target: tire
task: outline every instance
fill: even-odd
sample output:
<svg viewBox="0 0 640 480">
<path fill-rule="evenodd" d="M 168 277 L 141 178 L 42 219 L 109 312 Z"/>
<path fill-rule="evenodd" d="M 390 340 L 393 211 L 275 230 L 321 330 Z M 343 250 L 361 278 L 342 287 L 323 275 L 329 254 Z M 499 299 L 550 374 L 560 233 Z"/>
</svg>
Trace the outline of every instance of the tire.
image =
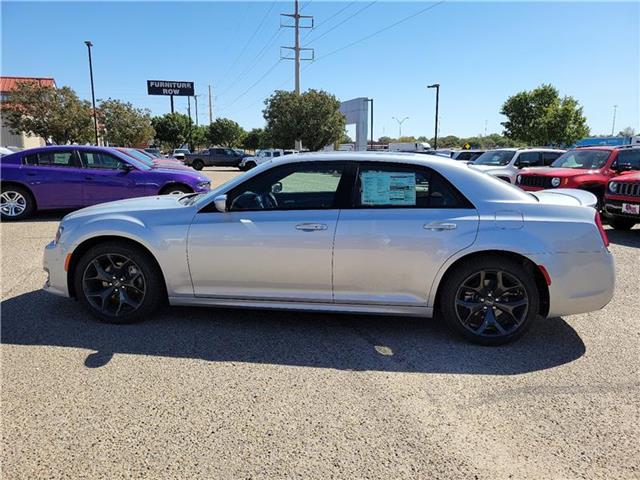
<svg viewBox="0 0 640 480">
<path fill-rule="evenodd" d="M 448 326 L 471 342 L 483 345 L 503 345 L 522 336 L 535 320 L 539 312 L 540 304 L 539 293 L 532 273 L 520 263 L 509 258 L 503 258 L 491 255 L 484 258 L 474 258 L 460 264 L 447 273 L 443 281 L 439 305 L 445 321 Z M 499 287 L 499 278 L 502 279 L 502 288 Z"/>
<path fill-rule="evenodd" d="M 609 219 L 609 223 L 614 229 L 619 230 L 626 231 L 631 229 L 636 224 L 635 220 L 617 217 L 613 217 Z"/>
<path fill-rule="evenodd" d="M 13 221 L 22 220 L 30 216 L 35 209 L 35 202 L 31 194 L 26 188 L 16 185 L 1 185 L 0 204 L 1 219 L 4 221 Z"/>
<path fill-rule="evenodd" d="M 248 170 L 249 170 L 256 167 L 258 165 L 255 162 L 251 161 L 245 163 L 245 169 Z"/>
<path fill-rule="evenodd" d="M 117 324 L 127 324 L 142 320 L 152 314 L 166 299 L 166 291 L 162 273 L 154 259 L 143 249 L 122 241 L 110 241 L 96 245 L 83 254 L 74 271 L 73 278 L 76 296 L 88 311 L 103 322 Z"/>
<path fill-rule="evenodd" d="M 160 193 L 161 195 L 172 194 L 178 194 L 193 193 L 192 189 L 185 185 L 175 184 L 177 185 L 170 185 L 163 188 Z"/>
<path fill-rule="evenodd" d="M 197 159 L 192 162 L 192 166 L 194 169 L 199 171 L 203 169 L 204 165 L 204 163 L 202 160 L 198 159 Z"/>
</svg>

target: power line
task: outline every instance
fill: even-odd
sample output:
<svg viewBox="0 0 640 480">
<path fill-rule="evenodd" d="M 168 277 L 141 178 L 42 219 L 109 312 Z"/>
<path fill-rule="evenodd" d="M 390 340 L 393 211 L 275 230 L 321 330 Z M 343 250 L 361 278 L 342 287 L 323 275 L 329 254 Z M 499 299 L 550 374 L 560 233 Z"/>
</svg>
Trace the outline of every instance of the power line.
<svg viewBox="0 0 640 480">
<path fill-rule="evenodd" d="M 369 39 L 398 25 L 414 18 L 446 2 L 446 0 L 441 0 L 433 4 L 399 20 L 368 35 L 345 45 L 315 59 L 314 64 L 321 60 Z"/>
<path fill-rule="evenodd" d="M 239 95 L 233 99 L 230 103 L 225 106 L 221 107 L 220 110 L 226 110 L 232 105 L 245 95 L 272 72 L 277 66 L 281 63 L 282 59 L 278 59 L 278 61 L 273 65 L 257 80 L 244 91 Z"/>
<path fill-rule="evenodd" d="M 370 7 L 377 3 L 377 0 L 374 0 L 358 10 L 319 36 L 310 40 L 305 43 L 306 46 L 324 37 L 351 19 Z"/>
<path fill-rule="evenodd" d="M 249 62 L 243 71 L 237 76 L 233 80 L 226 89 L 218 94 L 222 96 L 226 93 L 233 89 L 237 84 L 237 81 L 241 79 L 244 75 L 262 59 L 268 48 L 272 46 L 282 32 L 282 28 L 278 28 L 278 29 L 263 46 L 262 48 L 254 58 L 253 60 Z"/>
<path fill-rule="evenodd" d="M 277 1 L 273 1 L 266 13 L 264 15 L 257 28 L 253 32 L 253 33 L 244 45 L 239 55 L 237 55 L 231 65 L 227 69 L 223 77 L 223 78 L 227 76 L 233 69 L 246 50 L 262 27 L 266 20 L 269 14 L 275 5 Z"/>
<path fill-rule="evenodd" d="M 340 9 L 328 18 L 325 21 L 321 22 L 312 29 L 307 32 L 304 37 L 305 38 L 322 26 L 328 23 L 334 18 L 355 4 L 358 3 L 357 0 L 349 3 L 345 6 Z"/>
</svg>

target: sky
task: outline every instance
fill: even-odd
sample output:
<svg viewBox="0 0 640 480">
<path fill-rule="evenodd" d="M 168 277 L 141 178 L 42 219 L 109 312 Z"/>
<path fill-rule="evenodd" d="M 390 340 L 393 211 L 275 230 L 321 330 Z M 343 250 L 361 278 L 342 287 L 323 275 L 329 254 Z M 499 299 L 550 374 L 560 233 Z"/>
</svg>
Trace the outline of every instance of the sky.
<svg viewBox="0 0 640 480">
<path fill-rule="evenodd" d="M 587 2 L 423 2 L 299 0 L 303 15 L 314 15 L 315 29 L 301 31 L 302 45 L 315 49 L 315 62 L 302 62 L 301 91 L 311 88 L 326 90 L 343 101 L 358 97 L 374 98 L 374 137 L 399 135 L 397 119 L 409 118 L 402 124 L 402 135 L 434 135 L 435 91 L 426 89 L 427 84 L 440 83 L 440 135 L 469 136 L 502 131 L 500 107 L 510 95 L 548 82 L 579 101 L 593 134 L 610 134 L 616 108 L 615 133 L 628 126 L 640 131 L 640 2 L 603 3 Z M 159 115 L 170 111 L 169 97 L 146 95 L 146 79 L 195 81 L 199 123 L 208 123 L 208 85 L 213 89 L 213 117 L 230 117 L 247 129 L 264 126 L 263 102 L 275 89 L 294 89 L 294 63 L 280 59 L 280 47 L 293 45 L 293 29 L 279 27 L 291 20 L 279 15 L 293 11 L 293 1 L 223 2 L 0 2 L 1 28 L 1 75 L 54 77 L 58 86 L 69 85 L 83 98 L 90 99 L 90 85 L 85 40 L 92 40 L 96 98 L 120 98 Z M 187 112 L 187 98 L 175 98 L 176 111 Z"/>
</svg>

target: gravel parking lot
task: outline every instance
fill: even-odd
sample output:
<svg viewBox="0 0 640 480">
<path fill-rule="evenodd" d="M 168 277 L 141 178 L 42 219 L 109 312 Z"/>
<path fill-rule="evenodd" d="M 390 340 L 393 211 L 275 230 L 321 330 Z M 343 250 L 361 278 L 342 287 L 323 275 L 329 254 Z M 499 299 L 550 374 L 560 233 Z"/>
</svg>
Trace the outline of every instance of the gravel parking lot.
<svg viewBox="0 0 640 480">
<path fill-rule="evenodd" d="M 2 474 L 4 478 L 442 478 L 519 479 L 640 478 L 640 304 L 639 300 L 640 230 L 621 232 L 608 230 L 617 264 L 617 290 L 612 303 L 601 312 L 539 321 L 523 340 L 501 348 L 485 348 L 464 343 L 435 321 L 407 318 L 188 308 L 168 308 L 149 321 L 127 327 L 99 324 L 72 301 L 48 295 L 40 290 L 45 278 L 41 265 L 43 246 L 53 238 L 61 213 L 46 213 L 25 222 L 2 224 Z M 216 185 L 238 173 L 231 169 L 205 169 Z"/>
</svg>

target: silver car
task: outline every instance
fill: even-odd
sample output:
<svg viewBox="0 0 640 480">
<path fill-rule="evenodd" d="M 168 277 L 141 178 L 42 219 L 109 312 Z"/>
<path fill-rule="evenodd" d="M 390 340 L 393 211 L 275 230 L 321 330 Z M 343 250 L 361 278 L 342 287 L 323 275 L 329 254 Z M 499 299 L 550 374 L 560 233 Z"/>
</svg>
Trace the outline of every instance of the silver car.
<svg viewBox="0 0 640 480">
<path fill-rule="evenodd" d="M 523 334 L 537 316 L 552 317 L 599 310 L 610 301 L 614 288 L 614 267 L 606 236 L 594 207 L 595 197 L 588 192 L 562 189 L 530 193 L 443 157 L 412 154 L 338 152 L 318 154 L 292 155 L 265 163 L 206 194 L 172 195 L 123 200 L 90 207 L 67 215 L 61 222 L 55 240 L 45 247 L 44 267 L 49 276 L 44 288 L 51 293 L 76 298 L 101 320 L 122 324 L 145 318 L 168 298 L 170 304 L 406 315 L 430 317 L 436 313 L 466 338 L 482 344 L 502 344 Z"/>
</svg>

